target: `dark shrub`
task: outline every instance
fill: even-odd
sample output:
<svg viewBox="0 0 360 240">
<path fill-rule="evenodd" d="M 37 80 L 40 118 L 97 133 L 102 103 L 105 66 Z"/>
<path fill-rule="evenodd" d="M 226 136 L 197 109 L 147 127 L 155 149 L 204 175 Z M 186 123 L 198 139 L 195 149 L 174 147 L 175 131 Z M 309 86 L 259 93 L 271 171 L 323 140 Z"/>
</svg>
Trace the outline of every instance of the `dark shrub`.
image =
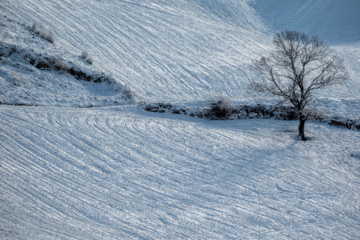
<svg viewBox="0 0 360 240">
<path fill-rule="evenodd" d="M 222 97 L 218 97 L 218 98 L 211 100 L 208 101 L 209 108 L 205 114 L 205 118 L 206 117 L 212 120 L 223 120 L 228 119 L 231 115 L 233 111 L 233 109 L 230 102 L 228 98 Z"/>
</svg>

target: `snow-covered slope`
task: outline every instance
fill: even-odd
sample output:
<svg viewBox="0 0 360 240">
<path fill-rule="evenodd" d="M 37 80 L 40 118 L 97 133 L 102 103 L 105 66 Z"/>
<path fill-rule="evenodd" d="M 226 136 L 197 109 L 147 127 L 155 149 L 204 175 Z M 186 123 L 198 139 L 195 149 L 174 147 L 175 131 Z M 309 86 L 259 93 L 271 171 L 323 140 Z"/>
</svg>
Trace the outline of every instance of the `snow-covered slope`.
<svg viewBox="0 0 360 240">
<path fill-rule="evenodd" d="M 317 1 L 212 0 L 2 0 L 0 6 L 0 93 L 0 103 L 38 105 L 39 107 L 0 106 L 0 239 L 356 239 L 360 234 L 360 141 L 360 133 L 313 123 L 307 124 L 306 129 L 310 142 L 298 142 L 296 135 L 296 122 L 284 122 L 272 120 L 210 121 L 179 115 L 149 113 L 123 98 L 128 85 L 133 90 L 137 101 L 178 103 L 190 106 L 203 104 L 207 99 L 223 95 L 236 102 L 274 101 L 266 96 L 253 96 L 247 89 L 248 79 L 254 77 L 249 68 L 252 61 L 270 50 L 272 34 L 283 29 L 293 29 L 321 35 L 344 60 L 350 76 L 349 83 L 319 92 L 318 109 L 353 119 L 360 117 L 360 55 L 358 1 L 321 0 Z M 76 68 L 85 74 L 107 76 L 111 81 L 100 83 L 77 80 L 65 66 Z M 40 69 L 31 63 L 34 56 L 40 59 L 47 58 L 65 67 L 62 72 L 54 68 Z M 33 24 L 55 35 L 54 43 L 44 40 L 31 30 Z M 93 64 L 89 64 L 81 57 L 83 49 L 92 56 Z M 104 106 L 99 108 L 81 109 L 77 106 Z M 5 54 L 9 49 L 17 49 L 12 55 Z"/>
<path fill-rule="evenodd" d="M 186 100 L 201 99 L 214 95 L 238 93 L 238 89 L 246 89 L 247 67 L 241 67 L 251 62 L 251 57 L 262 49 L 262 38 L 258 29 L 262 27 L 254 15 L 244 3 L 235 5 L 237 10 L 241 10 L 241 14 L 236 15 L 242 17 L 237 19 L 244 27 L 238 27 L 232 20 L 234 16 L 223 16 L 226 10 L 215 12 L 217 6 L 216 1 L 211 1 L 205 5 L 201 2 L 183 0 L 178 1 L 51 1 L 47 0 L 24 4 L 20 1 L 13 1 L 3 4 L 7 15 L 20 22 L 31 24 L 39 23 L 54 32 L 58 38 L 56 43 L 74 52 L 80 52 L 83 48 L 93 55 L 95 65 L 99 66 L 116 78 L 132 87 L 140 100 L 159 101 Z M 243 19 L 250 23 L 245 23 Z"/>
<path fill-rule="evenodd" d="M 360 157 L 359 146 L 360 132 L 309 123 L 307 130 L 312 140 L 304 143 L 296 139 L 295 123 L 272 120 L 217 121 L 213 122 L 183 116 L 149 113 L 133 107 L 119 107 L 92 109 L 0 106 L 0 113 L 0 192 L 0 238 L 5 239 L 356 239 L 360 233 Z"/>
<path fill-rule="evenodd" d="M 254 76 L 249 67 L 252 61 L 270 50 L 272 33 L 285 29 L 291 29 L 304 31 L 310 34 L 319 34 L 329 42 L 336 53 L 345 59 L 345 64 L 350 74 L 350 81 L 342 86 L 337 86 L 319 93 L 321 110 L 327 110 L 337 99 L 342 106 L 351 101 L 355 106 L 336 112 L 337 107 L 332 108 L 333 114 L 344 115 L 360 108 L 359 60 L 360 44 L 359 20 L 357 12 L 359 8 L 357 1 L 290 1 L 269 1 L 261 0 L 253 1 L 243 0 L 239 1 L 229 0 L 182 0 L 116 1 L 112 0 L 94 1 L 53 1 L 43 0 L 25 2 L 16 0 L 3 2 L 0 6 L 5 26 L 10 19 L 18 23 L 29 24 L 39 24 L 52 31 L 57 37 L 54 48 L 61 48 L 56 52 L 69 61 L 76 61 L 82 49 L 88 51 L 93 57 L 95 67 L 108 74 L 133 89 L 139 101 L 156 102 L 161 101 L 178 103 L 204 101 L 215 96 L 224 95 L 235 101 L 251 101 L 258 98 L 247 90 L 248 80 Z M 17 42 L 21 45 L 28 45 L 25 35 L 14 37 L 2 37 L 7 41 Z M 31 46 L 34 50 L 41 51 L 42 46 Z"/>
</svg>

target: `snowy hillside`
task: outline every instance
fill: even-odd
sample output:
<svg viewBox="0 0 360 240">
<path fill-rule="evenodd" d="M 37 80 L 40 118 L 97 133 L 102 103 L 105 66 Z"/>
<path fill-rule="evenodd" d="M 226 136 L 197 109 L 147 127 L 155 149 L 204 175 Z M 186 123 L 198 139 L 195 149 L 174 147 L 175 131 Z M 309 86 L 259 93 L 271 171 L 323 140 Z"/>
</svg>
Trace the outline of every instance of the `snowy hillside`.
<svg viewBox="0 0 360 240">
<path fill-rule="evenodd" d="M 240 79 L 246 80 L 249 74 L 247 68 L 252 56 L 263 49 L 264 40 L 261 34 L 257 29 L 262 28 L 255 15 L 245 3 L 236 4 L 236 10 L 241 10 L 241 19 L 226 15 L 226 9 L 215 12 L 217 5 L 211 3 L 205 8 L 201 2 L 183 1 L 53 1 L 35 1 L 31 4 L 24 4 L 20 1 L 12 1 L 4 4 L 6 15 L 19 22 L 30 24 L 40 24 L 53 31 L 58 38 L 55 45 L 63 47 L 67 52 L 62 54 L 66 57 L 71 57 L 69 51 L 79 54 L 82 48 L 93 54 L 94 64 L 121 81 L 129 85 L 136 93 L 140 100 L 157 101 L 162 101 L 203 99 L 212 95 L 225 94 L 237 91 L 233 95 L 238 94 L 240 89 L 245 89 L 246 83 Z M 243 27 L 238 27 L 234 21 L 241 22 Z M 232 4 L 226 8 L 232 9 Z M 224 3 L 221 7 L 228 6 Z"/>
<path fill-rule="evenodd" d="M 208 1 L 196 0 L 183 0 L 165 1 L 161 0 L 143 1 L 53 1 L 43 0 L 27 2 L 17 1 L 4 1 L 0 7 L 3 21 L 2 41 L 33 49 L 37 52 L 51 52 L 73 62 L 77 62 L 81 51 L 85 50 L 91 54 L 94 62 L 93 67 L 110 75 L 119 82 L 128 85 L 135 93 L 138 101 L 155 102 L 159 101 L 177 103 L 204 101 L 214 96 L 226 95 L 234 101 L 249 102 L 257 101 L 260 96 L 255 96 L 247 90 L 248 80 L 256 76 L 248 69 L 252 61 L 270 50 L 272 33 L 285 29 L 302 30 L 311 34 L 318 34 L 328 42 L 337 54 L 344 58 L 351 79 L 345 86 L 336 86 L 320 93 L 319 107 L 324 111 L 332 110 L 334 115 L 345 116 L 360 108 L 360 86 L 359 82 L 360 48 L 360 21 L 356 12 L 360 12 L 360 4 L 352 0 L 340 1 L 295 1 L 287 4 L 283 1 L 270 1 L 260 0 L 256 1 L 212 0 Z M 16 24 L 39 24 L 56 35 L 56 44 L 33 44 L 25 33 L 17 34 L 20 30 L 24 32 L 24 27 L 16 27 Z M 12 91 L 10 91 L 8 99 L 0 99 L 1 102 L 11 101 Z M 38 101 L 42 104 L 48 104 L 45 98 Z M 5 70 L 9 79 L 13 71 Z M 26 72 L 30 78 L 40 78 Z M 360 113 L 360 109 L 352 117 Z"/>
<path fill-rule="evenodd" d="M 184 108 L 204 106 L 209 99 L 223 95 L 235 103 L 275 103 L 272 97 L 255 95 L 247 89 L 249 79 L 256 77 L 250 70 L 251 62 L 270 51 L 273 33 L 286 29 L 297 30 L 320 35 L 342 59 L 351 77 L 346 84 L 319 91 L 316 107 L 329 116 L 338 116 L 354 119 L 360 119 L 360 2 L 356 0 L 292 0 L 72 0 L 1 0 L 0 8 L 0 239 L 357 239 L 360 235 L 360 132 L 308 122 L 305 130 L 311 141 L 301 143 L 297 138 L 297 122 L 269 120 L 212 121 L 180 115 L 145 112 L 139 103 L 171 103 Z"/>
</svg>

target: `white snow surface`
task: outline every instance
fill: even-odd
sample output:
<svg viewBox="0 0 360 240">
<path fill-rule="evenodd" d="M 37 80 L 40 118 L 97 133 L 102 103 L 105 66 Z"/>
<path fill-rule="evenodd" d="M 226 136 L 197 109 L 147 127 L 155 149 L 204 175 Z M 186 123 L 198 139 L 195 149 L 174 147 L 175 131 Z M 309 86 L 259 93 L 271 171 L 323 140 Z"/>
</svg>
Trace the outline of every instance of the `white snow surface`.
<svg viewBox="0 0 360 240">
<path fill-rule="evenodd" d="M 307 125 L 307 132 L 312 141 L 302 142 L 296 138 L 296 123 L 273 120 L 212 121 L 167 114 L 150 113 L 132 106 L 84 109 L 51 107 L 22 107 L 0 106 L 1 198 L 0 236 L 4 239 L 357 239 L 360 232 L 360 157 L 359 146 L 360 132 L 311 123 Z"/>
<path fill-rule="evenodd" d="M 22 49 L 21 53 L 0 60 L 0 134 L 0 239 L 359 239 L 360 232 L 360 132 L 308 122 L 305 130 L 311 141 L 302 142 L 297 139 L 297 122 L 268 120 L 209 121 L 186 116 L 145 112 L 140 106 L 124 100 L 120 90 L 127 86 L 133 90 L 137 102 L 168 102 L 188 107 L 204 106 L 208 99 L 224 95 L 235 103 L 275 103 L 272 97 L 253 95 L 247 88 L 249 79 L 256 77 L 249 69 L 252 61 L 270 52 L 273 34 L 284 29 L 296 30 L 318 35 L 327 42 L 334 53 L 343 58 L 350 77 L 346 84 L 319 91 L 315 107 L 330 116 L 360 119 L 360 2 L 356 0 L 292 0 L 72 0 L 0 0 L 0 44 Z M 117 81 L 111 84 L 86 82 L 56 71 L 39 70 L 24 60 L 26 54 L 56 57 L 71 66 L 76 66 L 86 73 L 104 73 Z M 33 24 L 56 35 L 55 42 L 51 43 L 33 34 L 29 29 Z M 80 56 L 83 50 L 91 55 L 94 64 L 88 65 Z M 38 105 L 34 106 L 7 106 L 3 104 Z"/>
</svg>

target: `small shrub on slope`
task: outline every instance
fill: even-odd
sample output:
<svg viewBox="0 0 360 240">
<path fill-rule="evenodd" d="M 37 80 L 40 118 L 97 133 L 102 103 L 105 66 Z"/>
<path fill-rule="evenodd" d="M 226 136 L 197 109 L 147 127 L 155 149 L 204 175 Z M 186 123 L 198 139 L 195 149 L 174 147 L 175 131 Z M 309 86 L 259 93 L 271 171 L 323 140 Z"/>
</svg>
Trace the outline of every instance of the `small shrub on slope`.
<svg viewBox="0 0 360 240">
<path fill-rule="evenodd" d="M 133 91 L 128 85 L 124 85 L 123 87 L 122 94 L 124 98 L 128 99 L 133 101 L 134 99 L 134 95 L 135 95 Z"/>
<path fill-rule="evenodd" d="M 30 28 L 30 30 L 36 34 L 38 36 L 39 36 L 44 39 L 51 43 L 55 43 L 56 37 L 54 33 L 50 31 L 46 30 L 43 28 L 35 24 L 33 24 Z"/>
<path fill-rule="evenodd" d="M 92 57 L 87 51 L 83 50 L 82 51 L 80 57 L 81 58 L 86 62 L 91 65 L 93 64 L 93 60 Z"/>
<path fill-rule="evenodd" d="M 209 100 L 208 101 L 209 108 L 205 115 L 206 115 L 207 118 L 214 120 L 222 120 L 227 119 L 231 116 L 233 109 L 232 107 L 229 99 L 225 97 L 217 97 L 217 98 Z"/>
</svg>

